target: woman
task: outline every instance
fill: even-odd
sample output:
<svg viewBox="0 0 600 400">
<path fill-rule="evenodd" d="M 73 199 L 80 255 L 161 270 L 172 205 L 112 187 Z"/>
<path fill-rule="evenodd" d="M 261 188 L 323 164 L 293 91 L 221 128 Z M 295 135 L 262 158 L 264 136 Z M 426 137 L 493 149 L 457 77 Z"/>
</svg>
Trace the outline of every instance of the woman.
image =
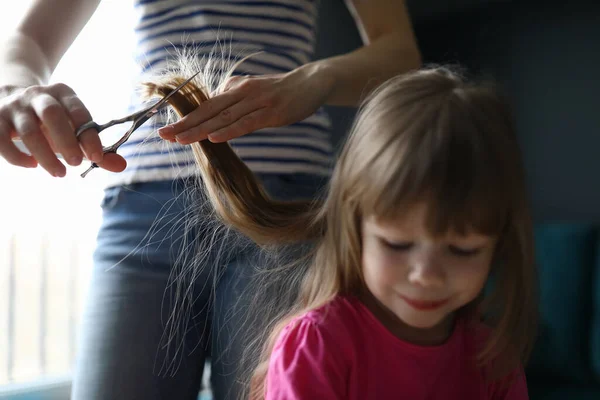
<svg viewBox="0 0 600 400">
<path fill-rule="evenodd" d="M 56 65 L 94 11 L 100 1 L 63 0 L 59 2 L 35 0 L 14 34 L 7 39 L 0 58 L 0 155 L 11 163 L 25 168 L 40 165 L 54 176 L 64 176 L 67 170 L 54 153 L 60 153 L 69 165 L 79 165 L 85 156 L 112 173 L 103 204 L 103 220 L 95 256 L 95 269 L 81 333 L 73 392 L 73 399 L 195 398 L 200 386 L 206 350 L 211 348 L 213 389 L 216 399 L 234 398 L 238 392 L 235 364 L 239 358 L 231 333 L 240 330 L 240 319 L 226 315 L 247 280 L 239 274 L 249 262 L 243 253 L 232 256 L 217 275 L 196 276 L 190 293 L 191 315 L 179 316 L 170 312 L 180 309 L 176 295 L 166 290 L 175 261 L 185 261 L 186 254 L 175 254 L 186 241 L 183 225 L 175 218 L 185 210 L 181 194 L 192 181 L 196 170 L 187 144 L 206 139 L 217 142 L 233 139 L 230 143 L 273 196 L 284 199 L 310 198 L 329 174 L 332 157 L 328 117 L 319 109 L 323 104 L 353 106 L 374 86 L 393 75 L 420 67 L 420 56 L 403 1 L 357 0 L 347 2 L 365 45 L 350 53 L 313 62 L 318 4 L 313 0 L 271 1 L 136 0 L 138 47 L 141 77 L 165 66 L 186 43 L 198 43 L 196 53 L 205 54 L 223 42 L 234 57 L 259 52 L 241 64 L 223 92 L 174 125 L 158 130 L 162 140 L 147 139 L 152 125 L 139 130 L 117 154 L 102 154 L 98 133 L 90 129 L 77 140 L 73 129 L 91 119 L 89 112 L 68 85 L 46 85 Z M 187 320 L 186 332 L 164 332 L 170 317 Z M 31 157 L 19 151 L 11 141 L 17 135 L 31 152 Z M 163 354 L 164 336 L 173 339 Z"/>
</svg>

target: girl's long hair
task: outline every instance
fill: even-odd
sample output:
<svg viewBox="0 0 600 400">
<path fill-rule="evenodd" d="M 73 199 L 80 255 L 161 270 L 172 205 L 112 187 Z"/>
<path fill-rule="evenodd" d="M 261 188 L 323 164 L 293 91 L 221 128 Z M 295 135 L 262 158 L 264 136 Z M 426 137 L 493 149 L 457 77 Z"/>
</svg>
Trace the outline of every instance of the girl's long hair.
<svg viewBox="0 0 600 400">
<path fill-rule="evenodd" d="M 280 254 L 287 244 L 306 243 L 304 254 L 282 263 L 280 258 L 263 257 L 250 289 L 255 295 L 247 314 L 255 332 L 245 334 L 248 338 L 244 379 L 249 386 L 251 399 L 263 399 L 270 352 L 283 327 L 295 317 L 326 304 L 336 296 L 357 293 L 363 286 L 361 267 L 361 218 L 371 215 L 392 219 L 416 202 L 425 201 L 428 205 L 427 225 L 431 234 L 441 235 L 451 228 L 463 233 L 470 229 L 500 237 L 493 262 L 491 291 L 469 307 L 479 311 L 493 328 L 493 333 L 478 355 L 478 362 L 485 364 L 507 350 L 516 350 L 524 363 L 531 349 L 536 319 L 532 230 L 520 153 L 509 109 L 493 86 L 468 83 L 460 73 L 445 67 L 431 67 L 390 79 L 369 95 L 362 105 L 333 172 L 325 198 L 312 201 L 282 202 L 271 199 L 253 174 L 227 143 L 212 143 L 206 140 L 192 145 L 205 193 L 221 224 L 259 245 L 261 254 Z M 189 114 L 215 93 L 199 77 L 173 97 L 170 104 L 180 117 Z M 147 96 L 163 96 L 193 72 L 188 69 L 174 72 L 145 85 Z"/>
</svg>

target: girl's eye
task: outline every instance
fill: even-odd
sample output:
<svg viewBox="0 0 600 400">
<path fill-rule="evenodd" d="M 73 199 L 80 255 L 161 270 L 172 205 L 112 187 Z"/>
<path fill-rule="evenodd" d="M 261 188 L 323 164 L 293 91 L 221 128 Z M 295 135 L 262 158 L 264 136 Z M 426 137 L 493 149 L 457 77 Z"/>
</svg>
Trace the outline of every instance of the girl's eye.
<svg viewBox="0 0 600 400">
<path fill-rule="evenodd" d="M 464 248 L 451 245 L 449 247 L 451 253 L 458 256 L 465 257 L 473 256 L 479 253 L 481 249 L 482 248 Z"/>
<path fill-rule="evenodd" d="M 404 242 L 394 243 L 386 241 L 384 241 L 385 246 L 395 251 L 406 251 L 410 249 L 413 245 L 413 243 L 409 242 Z"/>
</svg>

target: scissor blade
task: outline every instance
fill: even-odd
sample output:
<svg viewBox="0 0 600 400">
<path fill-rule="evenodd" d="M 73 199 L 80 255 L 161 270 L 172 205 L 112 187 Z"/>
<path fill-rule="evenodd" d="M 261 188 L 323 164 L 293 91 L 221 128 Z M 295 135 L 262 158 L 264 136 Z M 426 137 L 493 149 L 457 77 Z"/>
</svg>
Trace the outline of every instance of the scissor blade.
<svg viewBox="0 0 600 400">
<path fill-rule="evenodd" d="M 176 93 L 180 90 L 195 77 L 202 71 L 199 71 L 179 85 L 165 96 L 155 103 L 127 117 L 127 120 L 138 120 L 145 117 L 149 118 L 158 112 L 161 108 L 165 106 L 168 100 Z"/>
<path fill-rule="evenodd" d="M 176 93 L 180 90 L 196 76 L 198 75 L 199 71 L 178 86 L 169 93 L 158 102 L 149 108 L 137 114 L 133 121 L 133 123 L 129 130 L 114 144 L 104 149 L 111 151 L 115 151 L 124 143 L 128 140 L 132 133 L 136 130 L 147 121 L 155 114 L 156 114 L 161 107 L 166 104 L 167 100 Z"/>
<path fill-rule="evenodd" d="M 179 91 L 194 78 L 202 71 L 198 71 L 179 85 L 169 93 L 165 96 L 152 107 L 149 112 L 154 113 L 164 105 L 173 95 Z"/>
</svg>

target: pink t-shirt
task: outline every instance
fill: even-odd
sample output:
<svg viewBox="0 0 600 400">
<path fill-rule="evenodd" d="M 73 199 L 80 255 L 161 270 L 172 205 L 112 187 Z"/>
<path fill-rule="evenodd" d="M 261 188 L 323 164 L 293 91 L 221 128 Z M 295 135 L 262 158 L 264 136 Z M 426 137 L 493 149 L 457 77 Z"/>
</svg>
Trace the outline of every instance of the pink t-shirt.
<svg viewBox="0 0 600 400">
<path fill-rule="evenodd" d="M 426 347 L 414 345 L 399 339 L 386 329 L 358 299 L 351 297 L 338 297 L 328 305 L 298 318 L 284 329 L 275 346 L 270 361 L 267 377 L 266 400 L 326 400 L 333 399 L 366 400 L 406 399 L 415 400 L 497 400 L 502 399 L 527 400 L 528 396 L 525 378 L 520 367 L 503 379 L 504 384 L 485 382 L 483 370 L 474 364 L 476 335 L 471 324 L 458 320 L 451 336 L 443 345 Z M 510 384 L 506 384 L 505 379 L 510 379 Z"/>
</svg>

